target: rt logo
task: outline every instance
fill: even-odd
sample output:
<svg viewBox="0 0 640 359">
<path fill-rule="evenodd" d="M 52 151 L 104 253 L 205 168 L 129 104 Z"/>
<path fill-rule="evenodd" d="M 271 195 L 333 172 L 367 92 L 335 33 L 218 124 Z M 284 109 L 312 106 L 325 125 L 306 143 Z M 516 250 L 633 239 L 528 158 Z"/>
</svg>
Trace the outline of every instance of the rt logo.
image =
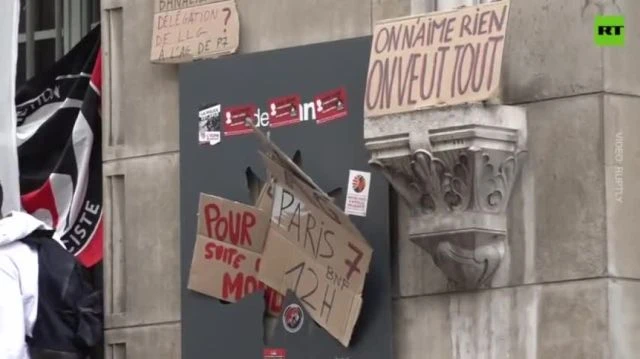
<svg viewBox="0 0 640 359">
<path fill-rule="evenodd" d="M 624 16 L 596 16 L 594 24 L 594 40 L 596 45 L 601 46 L 624 46 L 625 40 L 625 33 Z"/>
</svg>

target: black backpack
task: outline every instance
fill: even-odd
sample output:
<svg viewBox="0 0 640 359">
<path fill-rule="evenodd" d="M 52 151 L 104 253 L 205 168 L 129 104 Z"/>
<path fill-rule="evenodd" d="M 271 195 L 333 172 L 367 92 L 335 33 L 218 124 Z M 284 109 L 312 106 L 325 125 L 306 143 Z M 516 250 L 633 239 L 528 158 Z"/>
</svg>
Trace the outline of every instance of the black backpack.
<svg viewBox="0 0 640 359">
<path fill-rule="evenodd" d="M 76 259 L 73 255 L 60 246 L 52 237 L 53 231 L 38 230 L 21 240 L 38 252 L 39 273 L 38 277 L 38 302 L 37 317 L 31 337 L 25 339 L 34 358 L 44 353 L 67 353 L 83 358 L 88 356 L 93 347 L 101 342 L 103 334 L 102 291 L 95 290 L 88 279 L 88 272 Z"/>
</svg>

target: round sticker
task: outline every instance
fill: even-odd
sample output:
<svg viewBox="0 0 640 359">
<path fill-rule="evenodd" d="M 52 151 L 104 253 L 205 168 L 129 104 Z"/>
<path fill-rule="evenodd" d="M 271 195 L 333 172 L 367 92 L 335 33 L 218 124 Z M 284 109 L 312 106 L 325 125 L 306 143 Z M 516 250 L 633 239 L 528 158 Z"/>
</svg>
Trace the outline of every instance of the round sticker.
<svg viewBox="0 0 640 359">
<path fill-rule="evenodd" d="M 283 312 L 282 319 L 285 330 L 290 333 L 294 333 L 298 332 L 301 328 L 304 321 L 304 313 L 302 309 L 299 305 L 295 304 L 291 304 L 287 306 Z"/>
<path fill-rule="evenodd" d="M 366 182 L 365 178 L 361 175 L 357 175 L 353 178 L 352 183 L 352 187 L 355 192 L 358 193 L 362 192 L 364 190 L 366 186 Z"/>
</svg>

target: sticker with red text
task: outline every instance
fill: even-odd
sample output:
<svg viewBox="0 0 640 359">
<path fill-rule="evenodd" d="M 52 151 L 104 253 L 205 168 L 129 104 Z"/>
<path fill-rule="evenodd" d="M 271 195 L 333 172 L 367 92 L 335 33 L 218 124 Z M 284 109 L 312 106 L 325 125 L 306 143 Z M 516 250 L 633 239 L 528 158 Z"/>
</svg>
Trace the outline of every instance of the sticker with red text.
<svg viewBox="0 0 640 359">
<path fill-rule="evenodd" d="M 268 102 L 269 106 L 269 115 L 270 127 L 275 128 L 295 124 L 301 122 L 301 97 L 298 95 L 291 95 L 274 99 L 273 99 Z"/>
<path fill-rule="evenodd" d="M 366 216 L 368 202 L 370 183 L 370 173 L 361 171 L 350 170 L 349 177 L 348 189 L 345 204 L 345 213 L 349 215 Z"/>
<path fill-rule="evenodd" d="M 263 359 L 286 359 L 286 350 L 281 348 L 267 348 L 263 350 Z"/>
<path fill-rule="evenodd" d="M 224 113 L 224 136 L 230 136 L 241 135 L 253 132 L 253 128 L 246 124 L 246 120 L 254 121 L 254 115 L 257 110 L 257 106 L 253 105 L 246 105 L 242 106 L 237 106 L 225 108 Z"/>
<path fill-rule="evenodd" d="M 348 115 L 347 104 L 347 97 L 345 88 L 341 87 L 324 93 L 319 95 L 314 98 L 316 109 L 316 123 L 321 124 L 340 119 Z"/>
<path fill-rule="evenodd" d="M 304 312 L 298 304 L 292 303 L 287 306 L 284 310 L 282 316 L 283 327 L 284 327 L 286 331 L 293 334 L 298 332 L 301 329 L 304 322 Z"/>
</svg>

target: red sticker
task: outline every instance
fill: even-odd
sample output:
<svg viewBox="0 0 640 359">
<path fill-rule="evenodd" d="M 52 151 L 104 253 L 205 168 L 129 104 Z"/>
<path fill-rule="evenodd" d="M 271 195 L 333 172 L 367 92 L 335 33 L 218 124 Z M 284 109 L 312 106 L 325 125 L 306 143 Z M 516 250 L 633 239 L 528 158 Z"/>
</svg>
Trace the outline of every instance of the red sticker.
<svg viewBox="0 0 640 359">
<path fill-rule="evenodd" d="M 268 348 L 263 350 L 263 359 L 286 359 L 286 350 L 284 349 L 279 348 L 279 349 Z"/>
<path fill-rule="evenodd" d="M 291 95 L 270 100 L 268 103 L 269 107 L 269 119 L 270 127 L 274 128 L 299 123 L 301 118 L 300 109 L 301 99 L 299 95 Z"/>
<path fill-rule="evenodd" d="M 316 123 L 321 124 L 339 119 L 344 117 L 348 114 L 347 107 L 347 100 L 346 91 L 344 87 L 326 92 L 315 97 L 314 101 L 316 108 Z"/>
<path fill-rule="evenodd" d="M 246 119 L 254 120 L 254 116 L 257 110 L 256 105 L 245 105 L 243 106 L 238 106 L 226 108 L 225 107 L 223 121 L 224 135 L 229 136 L 240 135 L 250 133 L 252 132 L 252 128 L 245 123 Z"/>
</svg>

